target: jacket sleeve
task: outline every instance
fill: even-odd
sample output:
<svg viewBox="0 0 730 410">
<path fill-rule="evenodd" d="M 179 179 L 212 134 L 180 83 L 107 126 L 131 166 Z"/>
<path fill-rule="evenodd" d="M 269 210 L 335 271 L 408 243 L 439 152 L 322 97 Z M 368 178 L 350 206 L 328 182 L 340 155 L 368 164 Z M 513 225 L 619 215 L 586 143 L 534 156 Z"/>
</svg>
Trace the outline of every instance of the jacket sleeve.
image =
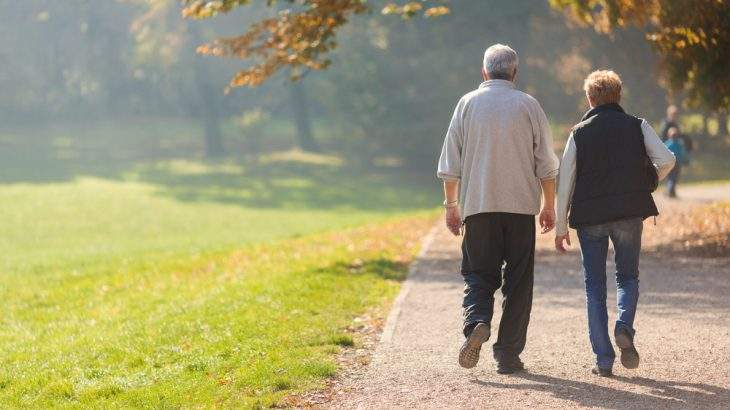
<svg viewBox="0 0 730 410">
<path fill-rule="evenodd" d="M 553 149 L 553 141 L 549 122 L 545 113 L 537 101 L 534 101 L 534 107 L 531 113 L 531 118 L 533 122 L 533 133 L 534 137 L 533 142 L 535 162 L 535 174 L 540 180 L 551 179 L 555 178 L 558 173 L 559 161 Z"/>
<path fill-rule="evenodd" d="M 463 115 L 464 99 L 460 100 L 455 109 L 445 136 L 438 165 L 437 173 L 437 177 L 443 180 L 458 180 L 461 178 L 462 152 L 464 134 Z"/>
</svg>

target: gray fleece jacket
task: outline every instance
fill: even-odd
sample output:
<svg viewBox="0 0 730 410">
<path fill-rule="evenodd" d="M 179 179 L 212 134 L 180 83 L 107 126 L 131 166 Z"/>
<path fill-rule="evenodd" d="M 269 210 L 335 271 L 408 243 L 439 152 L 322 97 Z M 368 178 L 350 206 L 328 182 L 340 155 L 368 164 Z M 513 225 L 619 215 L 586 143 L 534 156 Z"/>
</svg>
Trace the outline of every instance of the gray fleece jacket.
<svg viewBox="0 0 730 410">
<path fill-rule="evenodd" d="M 501 212 L 534 215 L 539 214 L 541 202 L 541 180 L 556 178 L 559 162 L 553 150 L 553 144 L 548 120 L 538 101 L 527 94 L 516 89 L 512 81 L 500 80 L 490 80 L 481 84 L 479 88 L 463 96 L 457 105 L 446 134 L 438 166 L 437 176 L 443 180 L 460 180 L 460 202 L 462 219 L 474 214 L 488 212 Z"/>
</svg>

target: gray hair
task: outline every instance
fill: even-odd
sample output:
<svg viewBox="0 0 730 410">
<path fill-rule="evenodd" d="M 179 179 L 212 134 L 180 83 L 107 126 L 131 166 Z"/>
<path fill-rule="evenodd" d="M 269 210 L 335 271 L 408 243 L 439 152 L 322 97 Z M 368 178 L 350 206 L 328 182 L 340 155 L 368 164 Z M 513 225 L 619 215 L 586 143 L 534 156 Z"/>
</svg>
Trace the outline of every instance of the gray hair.
<svg viewBox="0 0 730 410">
<path fill-rule="evenodd" d="M 495 44 L 486 49 L 484 56 L 483 65 L 484 70 L 491 79 L 497 79 L 512 80 L 518 65 L 518 58 L 517 54 L 513 49 L 506 45 L 500 44 Z"/>
</svg>

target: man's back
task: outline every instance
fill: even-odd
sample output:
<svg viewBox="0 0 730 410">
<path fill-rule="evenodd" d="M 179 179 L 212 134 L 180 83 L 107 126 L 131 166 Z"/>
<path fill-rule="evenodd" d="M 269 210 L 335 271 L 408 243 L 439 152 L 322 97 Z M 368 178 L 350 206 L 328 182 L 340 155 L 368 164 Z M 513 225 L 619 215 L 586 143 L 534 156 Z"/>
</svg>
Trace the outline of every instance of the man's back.
<svg viewBox="0 0 730 410">
<path fill-rule="evenodd" d="M 462 218 L 485 212 L 502 212 L 533 215 L 538 214 L 540 207 L 541 179 L 554 178 L 557 173 L 558 162 L 553 150 L 548 121 L 538 102 L 529 95 L 515 89 L 513 82 L 502 80 L 490 80 L 483 83 L 480 88 L 465 95 L 458 103 L 446 138 L 439 165 L 439 177 L 446 179 L 460 179 L 461 187 Z"/>
</svg>

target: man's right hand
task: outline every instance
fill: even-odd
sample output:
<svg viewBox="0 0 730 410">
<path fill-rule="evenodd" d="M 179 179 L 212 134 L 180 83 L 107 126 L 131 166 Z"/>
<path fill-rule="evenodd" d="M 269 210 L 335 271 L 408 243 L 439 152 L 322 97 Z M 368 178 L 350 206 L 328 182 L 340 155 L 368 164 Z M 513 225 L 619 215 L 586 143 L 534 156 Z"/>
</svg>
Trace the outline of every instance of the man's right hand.
<svg viewBox="0 0 730 410">
<path fill-rule="evenodd" d="M 450 232 L 455 236 L 459 236 L 461 232 L 462 222 L 458 206 L 446 207 L 446 213 L 445 217 L 446 225 Z"/>
</svg>

